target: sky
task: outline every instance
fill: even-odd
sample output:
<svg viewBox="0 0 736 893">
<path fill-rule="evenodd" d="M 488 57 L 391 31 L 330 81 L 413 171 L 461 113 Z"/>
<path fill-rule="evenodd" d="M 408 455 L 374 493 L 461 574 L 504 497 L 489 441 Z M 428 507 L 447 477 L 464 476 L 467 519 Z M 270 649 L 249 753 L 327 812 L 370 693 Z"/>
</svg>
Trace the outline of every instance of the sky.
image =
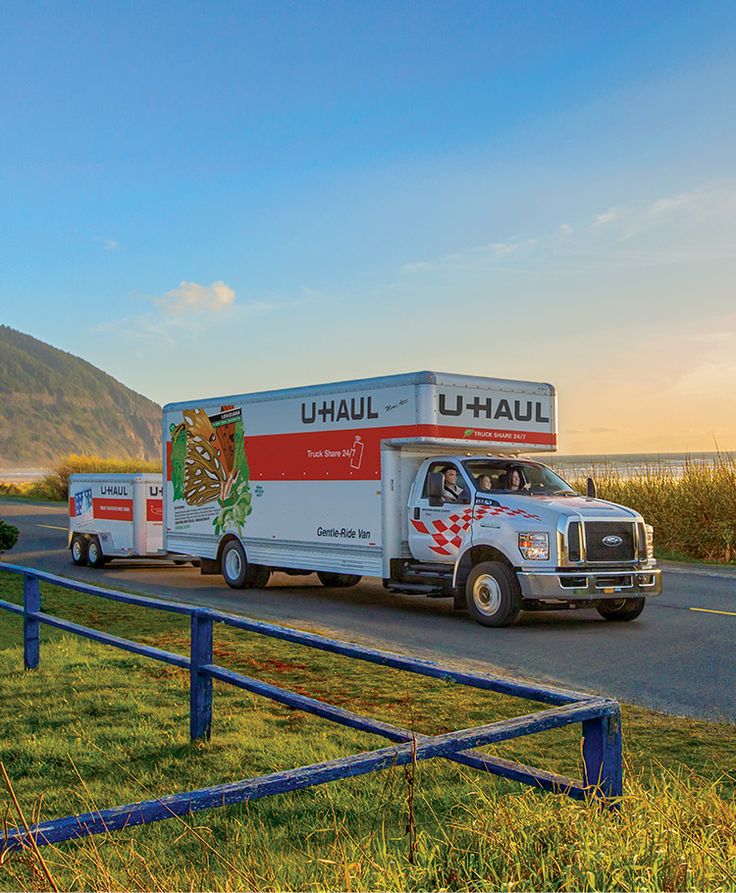
<svg viewBox="0 0 736 893">
<path fill-rule="evenodd" d="M 670 452 L 736 448 L 736 5 L 732 2 L 349 2 L 35 2 L 4 0 L 0 7 L 0 321 L 82 357 L 158 403 L 423 369 L 553 382 L 558 392 L 561 453 Z"/>
</svg>

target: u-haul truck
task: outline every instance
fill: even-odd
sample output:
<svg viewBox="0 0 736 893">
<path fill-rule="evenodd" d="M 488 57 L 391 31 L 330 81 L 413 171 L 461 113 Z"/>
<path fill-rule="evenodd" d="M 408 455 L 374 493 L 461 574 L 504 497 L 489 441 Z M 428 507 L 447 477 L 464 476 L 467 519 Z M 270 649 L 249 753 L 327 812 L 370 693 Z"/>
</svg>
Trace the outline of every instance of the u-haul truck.
<svg viewBox="0 0 736 893">
<path fill-rule="evenodd" d="M 608 619 L 630 620 L 641 612 L 645 597 L 661 592 L 660 573 L 653 558 L 651 530 L 634 510 L 576 494 L 563 480 L 536 459 L 519 457 L 556 449 L 556 396 L 550 384 L 424 372 L 409 374 L 169 404 L 164 409 L 164 547 L 170 552 L 200 556 L 203 573 L 222 573 L 231 588 L 266 585 L 272 570 L 296 575 L 316 572 L 325 586 L 352 586 L 364 576 L 382 577 L 387 589 L 451 598 L 483 625 L 500 626 L 512 623 L 523 609 L 594 606 Z"/>
<path fill-rule="evenodd" d="M 69 529 L 68 544 L 73 562 L 78 565 L 88 564 L 93 567 L 100 567 L 113 558 L 164 558 L 163 537 L 162 475 L 137 473 L 133 474 L 74 474 L 69 477 Z"/>
</svg>

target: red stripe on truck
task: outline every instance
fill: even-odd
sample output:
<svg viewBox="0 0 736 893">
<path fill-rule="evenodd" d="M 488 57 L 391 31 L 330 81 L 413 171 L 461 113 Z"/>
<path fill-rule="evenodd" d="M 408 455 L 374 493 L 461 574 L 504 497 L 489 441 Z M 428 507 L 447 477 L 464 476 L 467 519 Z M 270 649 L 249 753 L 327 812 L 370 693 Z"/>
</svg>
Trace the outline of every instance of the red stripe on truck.
<svg viewBox="0 0 736 893">
<path fill-rule="evenodd" d="M 556 436 L 548 432 L 516 431 L 429 425 L 416 425 L 305 432 L 273 435 L 246 435 L 244 443 L 252 480 L 374 480 L 380 478 L 380 445 L 382 440 L 411 437 L 432 437 L 462 441 L 487 441 L 494 444 L 501 442 L 521 448 L 526 445 L 556 445 Z M 457 452 L 457 443 L 448 446 L 448 452 Z"/>
<path fill-rule="evenodd" d="M 150 522 L 163 522 L 163 504 L 161 499 L 146 499 L 146 519 Z"/>
<path fill-rule="evenodd" d="M 132 521 L 133 517 L 133 503 L 132 499 L 98 498 L 93 498 L 93 515 L 94 519 Z"/>
<path fill-rule="evenodd" d="M 74 497 L 69 497 L 69 517 L 75 517 L 76 515 L 75 505 L 75 501 Z"/>
</svg>

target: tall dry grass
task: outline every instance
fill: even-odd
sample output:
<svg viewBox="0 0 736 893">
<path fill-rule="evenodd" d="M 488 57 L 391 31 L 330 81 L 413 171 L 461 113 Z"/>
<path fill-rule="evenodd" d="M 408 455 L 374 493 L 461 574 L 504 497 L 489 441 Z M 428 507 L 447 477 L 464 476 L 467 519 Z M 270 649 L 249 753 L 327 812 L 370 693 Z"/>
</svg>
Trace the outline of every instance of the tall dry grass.
<svg viewBox="0 0 736 893">
<path fill-rule="evenodd" d="M 110 473 L 160 473 L 162 469 L 161 461 L 108 457 L 86 454 L 69 454 L 60 458 L 52 471 L 37 481 L 22 483 L 0 484 L 0 495 L 8 495 L 55 501 L 65 501 L 68 497 L 68 482 L 70 475 L 77 473 L 91 474 Z"/>
<path fill-rule="evenodd" d="M 658 556 L 719 562 L 736 561 L 736 461 L 732 456 L 721 454 L 711 463 L 689 460 L 681 472 L 662 464 L 649 466 L 635 476 L 625 476 L 609 465 L 592 469 L 599 497 L 637 510 L 655 530 L 655 549 Z M 578 479 L 571 482 L 579 492 L 585 492 L 585 479 Z"/>
</svg>

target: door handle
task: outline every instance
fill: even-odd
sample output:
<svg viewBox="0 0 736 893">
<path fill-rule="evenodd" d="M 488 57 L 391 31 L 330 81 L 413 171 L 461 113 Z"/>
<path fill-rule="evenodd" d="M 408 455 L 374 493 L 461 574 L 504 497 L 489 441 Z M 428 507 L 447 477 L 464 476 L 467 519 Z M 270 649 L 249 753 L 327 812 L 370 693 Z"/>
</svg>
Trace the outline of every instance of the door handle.
<svg viewBox="0 0 736 893">
<path fill-rule="evenodd" d="M 419 506 L 414 508 L 413 516 L 415 520 L 419 520 L 420 518 L 420 510 Z"/>
</svg>

